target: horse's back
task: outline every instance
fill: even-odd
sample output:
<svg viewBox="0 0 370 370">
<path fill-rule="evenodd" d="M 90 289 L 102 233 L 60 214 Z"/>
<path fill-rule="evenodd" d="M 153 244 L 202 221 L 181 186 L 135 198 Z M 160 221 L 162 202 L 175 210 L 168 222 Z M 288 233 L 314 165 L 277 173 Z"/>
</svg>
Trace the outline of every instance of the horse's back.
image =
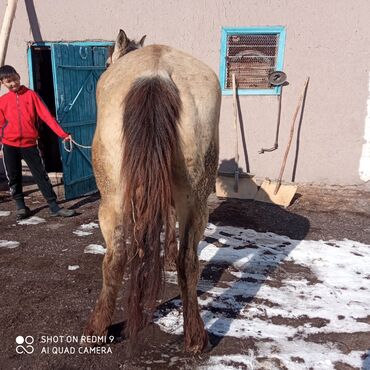
<svg viewBox="0 0 370 370">
<path fill-rule="evenodd" d="M 194 57 L 184 52 L 168 46 L 162 45 L 150 45 L 127 54 L 110 67 L 103 75 L 101 80 L 110 81 L 112 76 L 115 81 L 118 75 L 123 76 L 129 81 L 135 80 L 140 75 L 160 73 L 160 71 L 168 71 L 171 76 L 175 76 L 183 81 L 193 79 L 197 79 L 203 81 L 210 79 L 214 83 L 218 84 L 217 76 L 206 64 Z M 206 80 L 203 76 L 209 76 Z M 117 82 L 119 86 L 121 84 Z"/>
</svg>

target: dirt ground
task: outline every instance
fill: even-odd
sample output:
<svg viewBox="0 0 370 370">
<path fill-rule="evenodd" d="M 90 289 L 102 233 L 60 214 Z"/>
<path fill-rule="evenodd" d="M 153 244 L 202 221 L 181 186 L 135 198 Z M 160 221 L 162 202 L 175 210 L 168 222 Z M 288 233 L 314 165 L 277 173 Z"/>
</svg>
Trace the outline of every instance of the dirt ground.
<svg viewBox="0 0 370 370">
<path fill-rule="evenodd" d="M 22 225 L 15 222 L 14 207 L 6 189 L 6 184 L 2 181 L 0 191 L 0 210 L 6 216 L 0 217 L 0 240 L 20 242 L 17 248 L 0 248 L 1 283 L 2 287 L 0 305 L 1 319 L 1 340 L 0 369 L 7 369 L 191 369 L 203 366 L 213 356 L 230 355 L 256 349 L 256 342 L 254 338 L 211 337 L 213 347 L 206 353 L 193 357 L 183 353 L 182 336 L 164 332 L 156 325 L 151 325 L 141 333 L 135 352 L 131 353 L 129 342 L 121 336 L 125 318 L 122 307 L 123 297 L 119 297 L 113 325 L 110 332 L 115 336 L 115 342 L 104 347 L 111 349 L 111 353 L 82 354 L 78 353 L 41 353 L 46 337 L 52 337 L 49 347 L 56 346 L 70 348 L 79 345 L 62 343 L 60 337 L 80 337 L 86 320 L 96 301 L 101 285 L 101 267 L 102 255 L 82 253 L 88 244 L 105 245 L 99 228 L 93 229 L 90 234 L 80 237 L 73 232 L 87 224 L 98 223 L 99 195 L 93 195 L 67 202 L 63 205 L 77 210 L 77 216 L 67 219 L 49 217 L 44 201 L 31 183 L 26 186 L 27 202 L 35 216 L 46 221 L 33 225 Z M 348 239 L 370 245 L 370 192 L 357 188 L 322 188 L 306 186 L 300 188 L 292 205 L 285 209 L 274 205 L 252 201 L 220 200 L 214 196 L 210 198 L 210 222 L 216 225 L 225 225 L 284 235 L 295 240 L 341 240 Z M 329 342 L 344 353 L 354 350 L 361 351 L 364 370 L 369 362 L 370 330 L 355 333 L 312 335 L 311 341 L 317 343 Z M 213 281 L 216 286 L 222 273 L 227 281 L 227 271 L 218 265 L 210 266 L 202 262 L 202 280 Z M 301 268 L 298 272 L 296 265 L 285 263 L 283 271 L 277 268 L 271 273 L 277 282 L 283 274 L 305 274 L 306 280 L 314 280 L 315 276 L 307 269 Z M 31 341 L 34 349 L 33 354 L 17 353 L 16 349 L 20 343 L 15 341 L 19 335 Z M 162 306 L 166 309 L 166 302 L 180 295 L 175 284 L 167 282 Z M 339 359 L 333 366 L 338 370 L 358 369 Z M 296 326 L 305 324 L 306 317 L 297 317 L 291 325 Z M 274 363 L 275 369 L 288 369 L 277 358 Z M 297 368 L 308 368 L 302 359 L 296 358 Z M 370 325 L 370 309 L 363 322 Z M 234 368 L 249 368 L 244 364 L 234 363 Z M 272 369 L 271 364 L 264 367 L 261 359 L 259 368 Z M 310 323 L 314 325 L 325 325 L 325 322 Z"/>
</svg>

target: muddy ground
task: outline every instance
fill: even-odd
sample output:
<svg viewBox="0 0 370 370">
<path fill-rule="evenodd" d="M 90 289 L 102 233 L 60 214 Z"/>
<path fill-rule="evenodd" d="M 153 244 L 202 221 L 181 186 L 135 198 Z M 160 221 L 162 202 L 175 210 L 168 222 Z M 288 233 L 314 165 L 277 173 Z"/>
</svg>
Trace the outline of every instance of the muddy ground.
<svg viewBox="0 0 370 370">
<path fill-rule="evenodd" d="M 111 333 L 115 335 L 115 342 L 106 346 L 110 348 L 112 353 L 89 354 L 69 353 L 60 354 L 40 353 L 46 346 L 53 347 L 77 348 L 78 344 L 62 344 L 55 336 L 80 336 L 86 320 L 96 301 L 101 285 L 101 267 L 102 255 L 83 253 L 88 244 L 104 244 L 99 228 L 92 229 L 91 234 L 82 237 L 72 233 L 85 224 L 98 223 L 97 214 L 100 196 L 94 195 L 66 202 L 64 206 L 76 209 L 77 215 L 69 219 L 51 218 L 44 202 L 31 183 L 26 187 L 27 201 L 34 215 L 46 221 L 33 225 L 21 225 L 15 222 L 14 206 L 6 190 L 6 185 L 2 181 L 0 195 L 0 210 L 5 216 L 0 217 L 0 240 L 20 242 L 17 248 L 0 248 L 1 288 L 0 310 L 1 314 L 1 340 L 0 369 L 151 369 L 182 368 L 193 369 L 204 365 L 213 356 L 241 354 L 256 351 L 256 339 L 211 336 L 213 346 L 207 353 L 193 357 L 183 353 L 182 346 L 182 336 L 166 333 L 153 324 L 142 332 L 135 353 L 130 355 L 129 342 L 123 338 L 124 314 L 122 307 L 123 299 L 120 295 Z M 357 188 L 319 188 L 306 186 L 299 189 L 293 204 L 286 209 L 274 205 L 250 201 L 220 200 L 213 196 L 210 200 L 210 221 L 215 225 L 226 225 L 285 235 L 294 240 L 340 240 L 349 239 L 370 245 L 370 192 Z M 327 343 L 345 353 L 361 351 L 364 369 L 369 365 L 370 331 L 345 334 L 335 333 L 311 336 L 310 341 L 316 343 Z M 304 274 L 307 281 L 316 280 L 310 270 L 293 264 L 281 262 L 285 269 L 278 267 L 267 273 L 277 281 L 284 275 Z M 213 265 L 202 263 L 202 280 L 213 282 L 216 286 L 221 280 L 221 274 L 227 281 L 229 271 L 218 264 Z M 17 336 L 28 337 L 34 349 L 33 354 L 17 353 Z M 166 284 L 163 308 L 170 299 L 178 297 L 179 292 L 176 285 L 170 282 Z M 264 366 L 262 358 L 255 368 L 288 369 L 277 357 Z M 339 360 L 332 365 L 337 370 L 360 368 L 352 366 L 344 360 Z M 304 325 L 307 318 L 298 316 L 292 324 L 280 317 L 284 324 L 295 326 Z M 295 368 L 309 368 L 301 358 L 295 358 Z M 53 342 L 47 345 L 43 341 L 46 336 L 54 336 Z M 235 362 L 230 368 L 249 368 L 245 365 Z M 370 309 L 363 322 L 370 324 Z M 313 325 L 326 325 L 318 319 Z M 253 303 L 253 296 L 245 305 Z M 57 191 L 61 196 L 60 188 L 56 187 Z"/>
</svg>

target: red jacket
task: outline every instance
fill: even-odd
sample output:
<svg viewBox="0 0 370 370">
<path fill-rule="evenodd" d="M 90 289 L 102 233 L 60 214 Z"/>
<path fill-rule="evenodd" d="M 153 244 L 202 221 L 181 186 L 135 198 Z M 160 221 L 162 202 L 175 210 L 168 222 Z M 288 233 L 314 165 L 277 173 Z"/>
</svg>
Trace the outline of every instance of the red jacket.
<svg viewBox="0 0 370 370">
<path fill-rule="evenodd" d="M 34 91 L 29 89 L 22 85 L 16 93 L 11 91 L 0 97 L 0 137 L 3 143 L 9 145 L 17 147 L 28 147 L 36 145 L 39 136 L 36 124 L 37 116 L 49 126 L 60 138 L 64 139 L 68 135 L 60 126 L 51 114 L 39 96 Z"/>
</svg>

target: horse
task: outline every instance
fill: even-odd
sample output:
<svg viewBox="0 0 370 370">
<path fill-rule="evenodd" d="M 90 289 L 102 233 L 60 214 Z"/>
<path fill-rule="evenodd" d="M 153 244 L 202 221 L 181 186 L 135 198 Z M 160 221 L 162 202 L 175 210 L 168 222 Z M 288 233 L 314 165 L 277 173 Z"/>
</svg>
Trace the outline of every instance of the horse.
<svg viewBox="0 0 370 370">
<path fill-rule="evenodd" d="M 101 195 L 99 210 L 100 227 L 106 244 L 106 253 L 103 260 L 103 284 L 97 303 L 83 331 L 87 335 L 105 336 L 112 321 L 117 296 L 125 273 L 128 277 L 128 292 L 126 335 L 130 338 L 137 338 L 139 332 L 152 320 L 157 301 L 164 284 L 164 262 L 175 244 L 177 273 L 183 307 L 184 331 L 184 344 L 186 352 L 199 353 L 208 345 L 208 336 L 199 312 L 196 289 L 199 277 L 198 244 L 202 237 L 208 220 L 207 198 L 214 189 L 218 164 L 219 143 L 220 85 L 216 74 L 206 65 L 192 56 L 168 46 L 155 44 L 143 47 L 143 37 L 138 43 L 131 40 L 120 29 L 110 60 L 111 64 L 99 79 L 97 87 L 97 123 L 92 149 L 93 167 L 97 185 Z M 173 242 L 177 218 L 179 225 L 179 245 Z"/>
</svg>

